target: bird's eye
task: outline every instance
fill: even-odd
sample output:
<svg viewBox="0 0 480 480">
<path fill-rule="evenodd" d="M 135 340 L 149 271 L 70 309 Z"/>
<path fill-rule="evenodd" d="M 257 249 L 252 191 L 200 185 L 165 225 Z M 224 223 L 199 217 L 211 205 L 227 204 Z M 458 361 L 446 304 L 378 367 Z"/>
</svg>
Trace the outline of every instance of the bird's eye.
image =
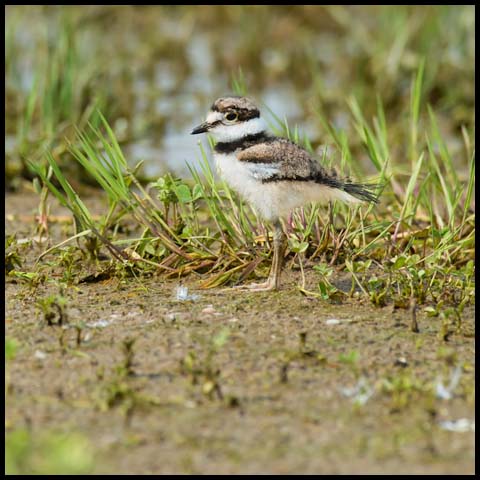
<svg viewBox="0 0 480 480">
<path fill-rule="evenodd" d="M 238 114 L 231 112 L 224 117 L 229 121 L 234 121 L 238 118 Z"/>
</svg>

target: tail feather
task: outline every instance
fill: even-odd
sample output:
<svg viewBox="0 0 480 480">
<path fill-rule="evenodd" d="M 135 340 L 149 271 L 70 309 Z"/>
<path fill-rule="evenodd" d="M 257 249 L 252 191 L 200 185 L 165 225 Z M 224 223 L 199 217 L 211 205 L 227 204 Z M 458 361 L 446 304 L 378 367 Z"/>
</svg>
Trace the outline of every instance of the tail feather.
<svg viewBox="0 0 480 480">
<path fill-rule="evenodd" d="M 371 203 L 379 203 L 379 194 L 377 190 L 380 185 L 378 184 L 372 184 L 350 183 L 342 183 L 341 187 L 343 191 L 356 198 L 362 201 L 365 201 Z"/>
<path fill-rule="evenodd" d="M 336 198 L 347 202 L 364 201 L 371 203 L 379 203 L 378 199 L 381 191 L 382 184 L 368 183 L 354 183 L 348 177 L 343 179 L 338 177 L 337 173 L 334 169 L 328 174 L 325 169 L 321 169 L 315 176 L 314 180 L 316 183 L 323 184 L 335 190 L 336 190 Z"/>
</svg>

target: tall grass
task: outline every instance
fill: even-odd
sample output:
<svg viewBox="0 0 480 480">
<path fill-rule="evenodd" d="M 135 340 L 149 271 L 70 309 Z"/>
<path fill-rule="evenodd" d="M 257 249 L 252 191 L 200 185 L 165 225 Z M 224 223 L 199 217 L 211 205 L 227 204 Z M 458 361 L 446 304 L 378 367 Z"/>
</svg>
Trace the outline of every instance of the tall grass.
<svg viewBox="0 0 480 480">
<path fill-rule="evenodd" d="M 457 89 L 451 81 L 456 55 L 461 57 L 467 83 L 470 79 L 471 41 L 459 42 L 459 37 L 471 31 L 470 9 L 401 7 L 393 17 L 388 8 L 379 8 L 371 32 L 364 22 L 354 21 L 358 9 L 332 6 L 320 10 L 331 22 L 349 60 L 336 53 L 333 60 L 315 49 L 317 17 L 306 23 L 309 35 L 300 36 L 297 47 L 278 34 L 285 51 L 269 59 L 280 76 L 282 53 L 292 61 L 288 72 L 295 73 L 295 85 L 305 85 L 310 125 L 318 125 L 318 137 L 311 141 L 297 128 L 264 105 L 273 133 L 287 136 L 321 158 L 323 164 L 361 181 L 377 181 L 381 187 L 380 206 L 369 205 L 351 209 L 337 202 L 324 208 L 314 205 L 297 210 L 284 222 L 289 238 L 288 266 L 302 269 L 315 264 L 320 278 L 320 295 L 326 299 L 335 294 L 333 269 L 350 271 L 354 284 L 350 295 L 360 292 L 376 304 L 407 296 L 416 296 L 423 301 L 443 298 L 454 305 L 462 302 L 453 293 L 459 277 L 468 282 L 462 300 L 468 297 L 473 281 L 470 271 L 474 255 L 474 203 L 475 151 L 469 109 L 461 110 L 455 103 L 459 97 L 468 108 L 469 87 Z M 76 228 L 70 239 L 87 242 L 93 256 L 104 245 L 119 264 L 146 274 L 157 270 L 173 276 L 195 273 L 201 275 L 204 288 L 233 283 L 266 273 L 271 247 L 269 227 L 212 172 L 207 152 L 200 148 L 198 162 L 189 164 L 192 180 L 185 181 L 168 174 L 147 185 L 139 180 L 140 165 L 131 167 L 121 146 L 122 142 L 112 127 L 118 115 L 109 91 L 110 76 L 99 79 L 100 60 L 86 58 L 80 33 L 83 17 L 74 22 L 62 8 L 53 43 L 49 43 L 45 29 L 33 66 L 31 84 L 13 95 L 19 102 L 6 131 L 17 136 L 15 153 L 24 168 L 41 180 L 42 205 L 49 191 L 74 214 Z M 249 18 L 242 38 L 254 38 L 237 54 L 253 58 L 232 76 L 232 89 L 243 96 L 252 82 L 252 71 L 262 78 L 271 74 L 259 60 L 259 25 L 268 20 L 268 7 L 256 6 L 254 16 L 248 16 L 248 7 L 233 7 L 228 21 Z M 6 28 L 6 55 L 7 101 L 19 80 L 18 47 L 14 31 L 21 23 L 14 14 Z M 74 186 L 77 178 L 89 179 L 104 190 L 109 201 L 100 220 L 92 215 Z M 453 133 L 463 141 L 465 155 L 452 151 L 445 134 L 445 111 L 448 107 L 462 123 Z M 347 126 L 329 121 L 339 109 L 349 111 Z M 134 221 L 138 230 L 131 236 L 121 235 L 121 222 Z M 296 17 L 278 9 L 278 15 L 294 30 Z M 308 21 L 310 6 L 295 10 L 297 17 Z M 328 69 L 335 70 L 339 84 L 328 82 Z M 205 23 L 216 19 L 223 9 L 212 10 Z M 46 223 L 48 211 L 43 204 L 39 210 Z M 467 177 L 458 174 L 458 166 L 467 167 Z M 320 144 L 328 146 L 320 154 L 315 148 Z M 347 77 L 341 71 L 346 62 L 349 67 Z M 441 55 L 450 44 L 457 49 Z M 11 157 L 7 155 L 7 172 Z M 121 91 L 129 92 L 128 84 Z"/>
<path fill-rule="evenodd" d="M 427 105 L 429 124 L 421 136 L 419 128 L 410 126 L 412 161 L 407 171 L 404 163 L 397 165 L 391 157 L 390 141 L 381 98 L 377 97 L 377 116 L 369 123 L 353 96 L 348 101 L 356 129 L 383 189 L 379 208 L 372 205 L 350 209 L 339 203 L 331 204 L 327 212 L 314 204 L 296 211 L 284 223 L 289 236 L 290 265 L 298 264 L 303 273 L 304 265 L 324 262 L 325 267 L 316 267 L 320 274 L 320 297 L 331 298 L 341 293 L 332 282 L 332 268 L 349 270 L 356 285 L 374 304 L 383 305 L 391 298 L 401 305 L 401 299 L 414 297 L 421 302 L 442 300 L 458 305 L 472 294 L 471 278 L 460 301 L 455 295 L 459 277 L 455 274 L 472 261 L 474 244 L 473 184 L 474 180 L 474 150 L 469 160 L 470 176 L 466 185 L 455 174 L 448 149 L 441 137 L 433 110 Z M 146 272 L 158 269 L 173 277 L 197 272 L 205 276 L 200 286 L 207 288 L 244 280 L 270 255 L 271 244 L 267 225 L 263 225 L 252 209 L 243 203 L 224 182 L 219 182 L 212 171 L 206 152 L 200 147 L 200 163 L 189 166 L 194 181 L 183 181 L 168 174 L 146 187 L 139 182 L 133 169 L 129 167 L 116 138 L 106 119 L 99 112 L 100 128 L 90 124 L 85 131 L 78 130 L 75 142 L 68 143 L 70 153 L 107 194 L 109 203 L 108 213 L 99 220 L 94 220 L 51 154 L 46 157 L 60 188 L 48 177 L 46 170 L 32 164 L 32 168 L 61 203 L 71 210 L 83 232 L 96 236 L 115 258 Z M 358 169 L 345 134 L 321 119 L 336 146 L 346 173 Z M 421 91 L 422 65 L 412 81 L 411 119 L 418 123 L 422 112 Z M 141 237 L 120 239 L 116 227 L 126 217 L 133 219 L 142 233 Z M 276 128 L 300 143 L 298 128 L 293 133 L 287 123 L 273 116 Z M 243 90 L 242 80 L 238 79 L 234 85 Z M 333 160 L 324 155 L 323 162 L 327 164 Z"/>
<path fill-rule="evenodd" d="M 98 69 L 94 68 L 91 51 L 87 56 L 85 50 L 82 46 L 77 24 L 68 9 L 62 11 L 58 22 L 51 21 L 36 26 L 35 47 L 26 56 L 15 41 L 15 31 L 25 28 L 13 12 L 6 33 L 6 91 L 7 103 L 13 107 L 6 109 L 6 132 L 15 131 L 15 149 L 6 156 L 7 185 L 18 174 L 28 178 L 30 171 L 27 164 L 33 162 L 45 165 L 46 151 L 54 151 L 59 159 L 66 151 L 66 141 L 74 138 L 75 128 L 84 129 L 88 120 L 97 127 L 99 119 L 94 113 L 98 108 L 110 115 L 113 110 L 107 101 L 108 91 L 106 85 L 92 92 L 92 86 L 97 83 Z M 70 165 L 69 158 L 62 158 L 63 167 Z M 27 67 L 18 61 L 22 56 Z"/>
</svg>

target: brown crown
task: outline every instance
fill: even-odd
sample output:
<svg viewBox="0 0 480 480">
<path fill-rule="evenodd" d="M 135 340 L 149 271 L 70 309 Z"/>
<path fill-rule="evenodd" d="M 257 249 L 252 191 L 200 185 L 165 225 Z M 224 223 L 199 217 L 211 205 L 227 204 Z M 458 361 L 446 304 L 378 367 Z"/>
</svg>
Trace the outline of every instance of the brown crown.
<svg viewBox="0 0 480 480">
<path fill-rule="evenodd" d="M 222 97 L 216 100 L 212 105 L 211 110 L 223 113 L 234 112 L 238 114 L 238 119 L 241 121 L 245 121 L 252 118 L 256 118 L 260 116 L 260 112 L 258 108 L 252 100 L 246 97 L 232 96 Z"/>
</svg>

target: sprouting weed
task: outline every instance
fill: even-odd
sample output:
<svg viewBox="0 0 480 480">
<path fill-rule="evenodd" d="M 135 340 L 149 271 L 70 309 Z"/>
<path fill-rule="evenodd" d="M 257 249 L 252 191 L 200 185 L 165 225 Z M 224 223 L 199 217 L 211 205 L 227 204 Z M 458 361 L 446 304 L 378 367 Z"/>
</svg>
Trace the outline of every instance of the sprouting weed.
<svg viewBox="0 0 480 480">
<path fill-rule="evenodd" d="M 180 370 L 182 374 L 190 376 L 192 385 L 200 385 L 202 394 L 212 400 L 216 397 L 220 400 L 226 400 L 229 406 L 235 406 L 231 404 L 232 398 L 231 396 L 224 397 L 220 379 L 221 373 L 221 369 L 216 366 L 216 356 L 227 342 L 231 332 L 228 328 L 224 328 L 214 335 L 209 342 L 205 355 L 201 359 L 194 351 L 189 351 L 180 362 Z"/>
<path fill-rule="evenodd" d="M 20 252 L 19 246 L 16 240 L 16 235 L 8 235 L 5 240 L 5 273 L 8 274 L 12 271 L 17 269 L 22 267 L 22 256 Z"/>
<path fill-rule="evenodd" d="M 39 299 L 37 299 L 36 304 L 43 316 L 44 322 L 49 326 L 57 325 L 62 326 L 68 324 L 68 318 L 66 310 L 67 303 L 67 299 L 63 296 L 63 292 L 61 290 L 60 294 L 55 294 Z"/>
<path fill-rule="evenodd" d="M 134 349 L 133 349 L 136 339 L 134 338 L 126 338 L 122 343 L 122 350 L 124 357 L 121 367 L 123 368 L 127 376 L 134 375 L 133 365 L 134 353 Z"/>
</svg>

